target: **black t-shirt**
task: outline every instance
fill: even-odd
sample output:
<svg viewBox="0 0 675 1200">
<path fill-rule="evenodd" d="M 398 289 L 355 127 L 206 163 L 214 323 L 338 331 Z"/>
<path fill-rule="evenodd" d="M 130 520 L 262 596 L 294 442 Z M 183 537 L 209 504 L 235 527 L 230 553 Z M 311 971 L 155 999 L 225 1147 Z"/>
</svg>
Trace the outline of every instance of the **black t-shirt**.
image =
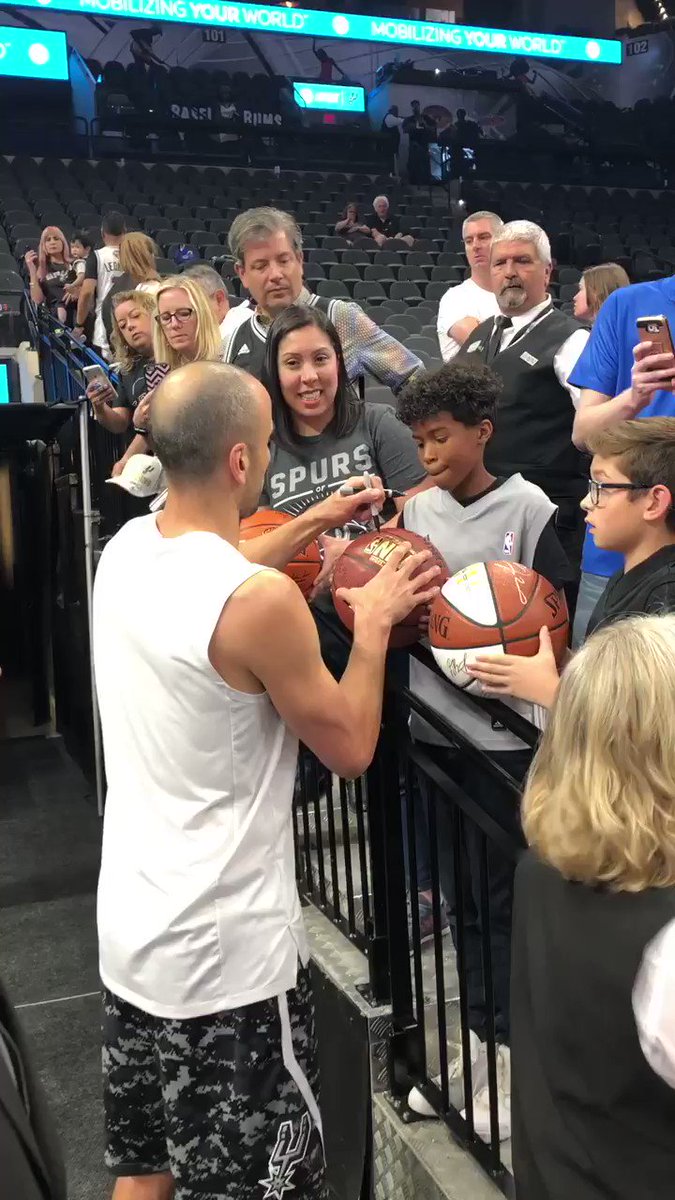
<svg viewBox="0 0 675 1200">
<path fill-rule="evenodd" d="M 389 213 L 386 218 L 382 218 L 374 213 L 368 220 L 371 229 L 375 229 L 387 237 L 395 237 L 400 231 L 400 226 L 396 217 Z"/>
<path fill-rule="evenodd" d="M 619 571 L 611 578 L 589 621 L 586 636 L 590 636 L 599 627 L 631 615 L 663 614 L 675 611 L 675 544 L 664 547 L 639 564 L 628 571 Z"/>
<path fill-rule="evenodd" d="M 117 388 L 117 398 L 113 403 L 112 408 L 126 408 L 134 411 L 147 391 L 146 374 L 145 376 L 146 367 L 152 364 L 153 360 L 149 358 L 139 360 L 129 372 L 120 373 Z"/>
<path fill-rule="evenodd" d="M 39 280 L 41 288 L 45 298 L 45 302 L 50 309 L 55 308 L 63 301 L 63 292 L 64 286 L 69 280 L 71 269 L 69 265 L 65 264 L 50 264 L 45 275 Z"/>
</svg>

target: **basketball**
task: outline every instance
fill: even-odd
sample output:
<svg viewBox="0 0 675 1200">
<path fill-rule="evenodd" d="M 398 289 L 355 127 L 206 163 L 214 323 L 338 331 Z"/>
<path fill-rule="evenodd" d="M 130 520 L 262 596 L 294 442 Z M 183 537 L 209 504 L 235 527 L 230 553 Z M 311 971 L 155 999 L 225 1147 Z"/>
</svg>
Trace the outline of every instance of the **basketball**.
<svg viewBox="0 0 675 1200">
<path fill-rule="evenodd" d="M 303 595 L 307 600 L 322 566 L 321 550 L 317 541 L 312 539 L 303 550 L 297 552 L 292 560 L 285 566 L 284 571 L 299 587 Z M 270 532 L 295 519 L 290 515 L 278 510 L 262 509 L 240 522 L 240 541 L 248 541 Z"/>
<path fill-rule="evenodd" d="M 378 532 L 364 534 L 353 540 L 338 561 L 334 571 L 332 589 L 335 606 L 342 623 L 353 632 L 353 612 L 347 603 L 336 596 L 337 589 L 363 586 L 376 574 L 387 561 L 392 551 L 401 544 L 408 544 L 411 553 L 423 550 L 431 550 L 431 558 L 420 567 L 411 578 L 437 564 L 443 573 L 431 582 L 440 585 L 450 577 L 444 560 L 438 551 L 426 538 L 404 529 L 388 528 Z M 420 637 L 419 623 L 427 605 L 418 605 L 405 620 L 392 628 L 389 640 L 389 648 L 399 648 L 413 645 Z"/>
<path fill-rule="evenodd" d="M 508 561 L 471 564 L 447 580 L 432 605 L 429 626 L 429 638 L 433 655 L 442 672 L 458 687 L 480 693 L 480 686 L 466 671 L 466 665 L 480 654 L 511 654 L 532 656 L 539 650 L 539 630 L 545 625 L 549 628 L 556 660 L 561 665 L 567 647 L 568 631 L 568 614 L 566 600 L 545 578 L 523 565 Z"/>
</svg>

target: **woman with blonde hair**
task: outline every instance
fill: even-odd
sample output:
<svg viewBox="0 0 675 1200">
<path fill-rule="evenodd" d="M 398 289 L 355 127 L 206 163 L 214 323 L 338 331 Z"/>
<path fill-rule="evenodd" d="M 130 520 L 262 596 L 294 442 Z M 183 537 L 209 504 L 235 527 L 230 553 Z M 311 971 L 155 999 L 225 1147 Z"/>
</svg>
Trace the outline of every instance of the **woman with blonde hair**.
<svg viewBox="0 0 675 1200">
<path fill-rule="evenodd" d="M 221 361 L 223 354 L 222 340 L 219 327 L 204 289 L 195 281 L 185 276 L 174 276 L 163 280 L 156 294 L 157 311 L 155 317 L 154 344 L 154 358 L 157 363 L 166 363 L 171 370 L 194 361 Z"/>
<path fill-rule="evenodd" d="M 65 323 L 67 315 L 64 299 L 64 288 L 69 280 L 71 271 L 71 259 L 69 243 L 61 229 L 55 226 L 48 226 L 43 230 L 40 238 L 38 250 L 28 250 L 24 258 L 29 274 L 29 284 L 31 297 L 35 304 L 44 304 L 61 322 Z"/>
<path fill-rule="evenodd" d="M 157 247 L 150 237 L 141 232 L 134 231 L 124 235 L 120 245 L 120 265 L 122 272 L 130 278 L 129 288 L 134 287 L 139 290 L 155 294 L 158 290 L 160 278 L 156 265 Z"/>
<path fill-rule="evenodd" d="M 543 738 L 528 778 L 523 801 L 523 827 L 530 849 L 517 867 L 512 948 L 513 1163 L 518 1200 L 626 1200 L 673 1195 L 675 1179 L 675 1092 L 653 1072 L 643 1054 L 630 999 L 645 949 L 675 915 L 675 726 L 672 700 L 675 689 L 675 616 L 628 618 L 595 633 L 566 668 Z"/>
<path fill-rule="evenodd" d="M 102 310 L 102 317 L 109 343 L 111 340 L 114 326 L 113 317 L 113 302 L 116 294 L 133 290 L 155 295 L 160 285 L 160 278 L 156 265 L 157 247 L 150 237 L 141 232 L 133 231 L 124 235 L 121 240 L 119 254 L 119 264 L 121 272 L 103 301 Z"/>
<path fill-rule="evenodd" d="M 630 280 L 624 268 L 619 263 L 609 262 L 590 267 L 584 271 L 579 281 L 579 286 L 573 302 L 574 316 L 578 319 L 593 323 L 602 305 L 609 295 L 618 289 L 630 285 Z"/>
</svg>

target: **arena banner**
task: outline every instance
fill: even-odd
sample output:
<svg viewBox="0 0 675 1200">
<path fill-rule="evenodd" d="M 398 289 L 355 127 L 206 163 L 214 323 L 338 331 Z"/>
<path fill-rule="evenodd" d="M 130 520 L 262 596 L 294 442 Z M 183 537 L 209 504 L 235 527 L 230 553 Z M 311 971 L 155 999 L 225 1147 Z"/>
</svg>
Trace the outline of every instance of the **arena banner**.
<svg viewBox="0 0 675 1200">
<path fill-rule="evenodd" d="M 26 30 L 12 26 L 0 26 L 0 76 L 67 81 L 69 77 L 66 35 L 62 32 Z"/>
<path fill-rule="evenodd" d="M 406 19 L 248 4 L 217 3 L 210 0 L 25 0 L 21 7 L 75 13 L 92 16 L 177 22 L 260 33 L 270 32 L 285 35 L 304 35 L 316 38 L 360 41 L 447 51 L 469 51 L 514 56 L 540 57 L 546 59 L 620 64 L 622 60 L 622 44 L 620 40 L 557 35 L 418 21 Z M 10 7 L 10 0 L 0 0 L 0 7 Z"/>
</svg>

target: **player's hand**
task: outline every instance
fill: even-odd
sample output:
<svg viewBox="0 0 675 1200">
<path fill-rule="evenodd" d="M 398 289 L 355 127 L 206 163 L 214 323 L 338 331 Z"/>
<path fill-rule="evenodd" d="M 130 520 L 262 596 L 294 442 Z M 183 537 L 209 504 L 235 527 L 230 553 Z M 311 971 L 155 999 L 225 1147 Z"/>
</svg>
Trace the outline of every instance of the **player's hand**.
<svg viewBox="0 0 675 1200">
<path fill-rule="evenodd" d="M 635 416 L 650 403 L 658 390 L 671 391 L 675 389 L 675 356 L 671 354 L 651 353 L 651 342 L 642 342 L 633 348 L 634 362 L 631 373 L 631 398 L 630 405 L 631 411 Z"/>
<path fill-rule="evenodd" d="M 111 472 L 111 477 L 115 477 L 119 476 L 122 472 L 126 464 L 125 459 L 121 459 L 114 463 Z"/>
<path fill-rule="evenodd" d="M 320 536 L 319 540 L 323 554 L 323 565 L 315 580 L 309 596 L 310 602 L 323 592 L 327 591 L 330 587 L 337 562 L 349 545 L 349 539 L 329 536 L 324 534 Z"/>
<path fill-rule="evenodd" d="M 493 656 L 489 655 L 479 655 L 465 666 L 467 673 L 480 683 L 484 694 L 500 698 L 511 696 L 549 708 L 553 703 L 559 684 L 559 676 L 548 627 L 544 626 L 540 631 L 540 641 L 538 653 L 531 657 L 512 655 Z"/>
<path fill-rule="evenodd" d="M 338 589 L 336 595 L 350 606 L 357 616 L 376 616 L 385 625 L 392 626 L 405 619 L 417 605 L 430 603 L 441 589 L 436 582 L 441 568 L 435 564 L 421 571 L 415 579 L 410 578 L 416 570 L 427 562 L 431 554 L 429 550 L 411 553 L 408 546 L 397 546 L 390 553 L 385 564 L 369 582 L 362 587 Z"/>
<path fill-rule="evenodd" d="M 151 406 L 151 399 L 155 389 L 146 393 L 135 409 L 133 415 L 133 423 L 134 429 L 146 429 L 149 427 Z"/>
<path fill-rule="evenodd" d="M 115 390 L 108 380 L 104 381 L 93 381 L 88 385 L 85 393 L 95 411 L 105 408 L 108 403 L 115 399 L 116 395 Z"/>
<path fill-rule="evenodd" d="M 342 486 L 351 488 L 354 494 L 345 496 L 339 489 L 313 507 L 313 514 L 325 520 L 325 529 L 339 528 L 353 521 L 362 524 L 368 524 L 371 519 L 371 506 L 375 506 L 378 512 L 383 508 L 385 497 L 382 482 L 379 477 L 371 477 L 371 488 L 366 487 L 363 476 L 356 476 L 346 480 Z"/>
</svg>

